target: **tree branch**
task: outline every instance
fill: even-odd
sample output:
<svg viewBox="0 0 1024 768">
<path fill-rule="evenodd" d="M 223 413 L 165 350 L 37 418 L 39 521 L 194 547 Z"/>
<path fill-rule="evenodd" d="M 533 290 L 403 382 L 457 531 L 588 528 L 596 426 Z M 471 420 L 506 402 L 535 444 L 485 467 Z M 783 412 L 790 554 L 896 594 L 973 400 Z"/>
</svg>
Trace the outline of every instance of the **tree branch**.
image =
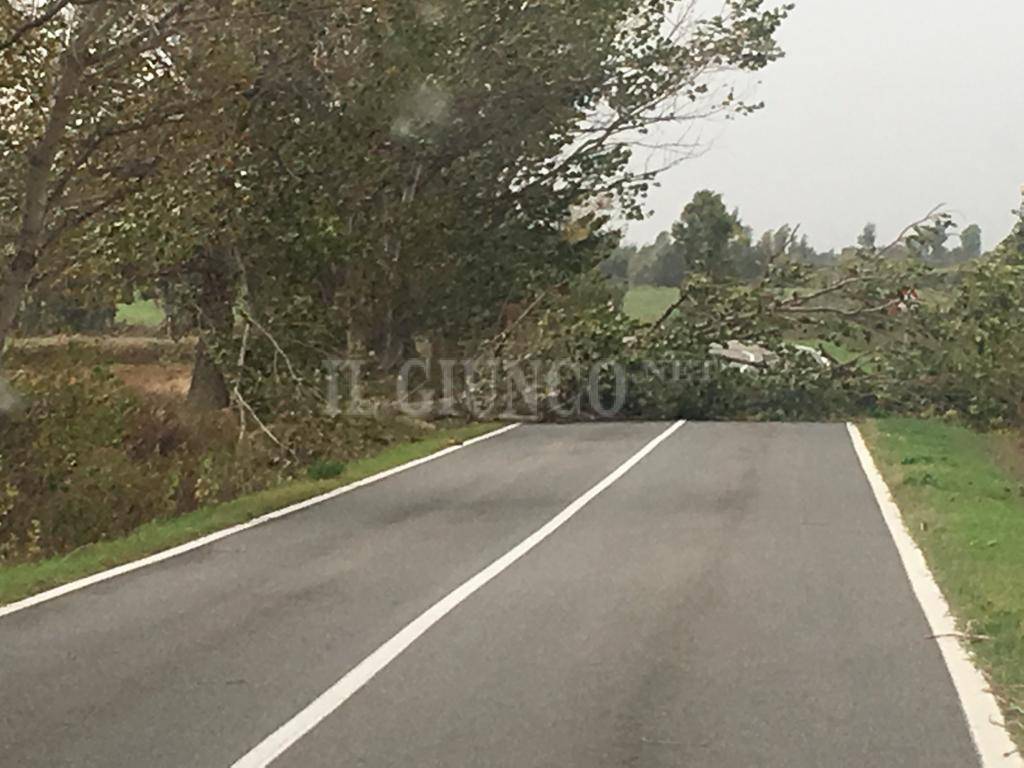
<svg viewBox="0 0 1024 768">
<path fill-rule="evenodd" d="M 96 0 L 53 0 L 44 8 L 40 14 L 26 21 L 14 30 L 8 38 L 0 42 L 0 51 L 3 51 L 15 45 L 29 33 L 44 26 L 55 18 L 66 8 L 73 5 L 84 5 L 98 1 Z"/>
<path fill-rule="evenodd" d="M 793 306 L 789 307 L 781 306 L 777 307 L 776 311 L 789 314 L 830 314 L 845 317 L 856 317 L 864 315 L 881 313 L 898 306 L 901 300 L 897 298 L 878 306 L 850 309 L 843 309 L 835 307 L 811 307 Z"/>
</svg>

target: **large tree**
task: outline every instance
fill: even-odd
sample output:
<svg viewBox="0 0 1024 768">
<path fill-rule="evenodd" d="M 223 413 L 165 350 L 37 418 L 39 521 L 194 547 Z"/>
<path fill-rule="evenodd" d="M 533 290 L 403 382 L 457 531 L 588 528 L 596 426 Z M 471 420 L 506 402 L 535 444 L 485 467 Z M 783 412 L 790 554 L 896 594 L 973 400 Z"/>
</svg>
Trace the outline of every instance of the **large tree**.
<svg viewBox="0 0 1024 768">
<path fill-rule="evenodd" d="M 683 277 L 690 272 L 703 272 L 719 280 L 735 274 L 729 258 L 730 244 L 735 238 L 743 238 L 745 233 L 735 215 L 729 212 L 720 194 L 707 190 L 696 192 L 693 199 L 684 209 L 680 218 L 673 227 L 672 232 L 679 260 L 677 274 L 672 275 L 676 284 L 682 281 Z"/>
<path fill-rule="evenodd" d="M 222 107 L 225 88 L 234 78 L 222 55 L 217 27 L 223 28 L 234 6 L 225 0 L 133 2 L 52 0 L 48 4 L 0 2 L 0 80 L 6 84 L 0 117 L 0 202 L 4 211 L 0 233 L 3 249 L 0 265 L 0 352 L 31 283 L 63 269 L 62 258 L 89 258 L 89 244 L 76 240 L 90 227 L 116 224 L 118 210 L 139 190 L 159 165 L 179 162 L 190 153 L 190 145 Z"/>
<path fill-rule="evenodd" d="M 877 225 L 869 221 L 864 227 L 857 240 L 857 244 L 860 248 L 869 249 L 874 249 L 877 245 Z"/>
<path fill-rule="evenodd" d="M 965 260 L 974 260 L 981 256 L 983 247 L 982 238 L 982 231 L 979 225 L 975 224 L 970 224 L 961 232 L 961 242 L 962 258 Z"/>
<path fill-rule="evenodd" d="M 672 28 L 663 24 L 672 4 L 601 1 L 538 4 L 515 10 L 496 0 L 481 0 L 458 7 L 439 5 L 426 17 L 402 4 L 384 4 L 328 25 L 311 17 L 308 30 L 300 22 L 278 33 L 298 41 L 279 40 L 263 49 L 299 48 L 302 40 L 317 39 L 318 50 L 293 57 L 287 78 L 276 67 L 259 81 L 249 114 L 243 156 L 231 169 L 231 228 L 248 282 L 245 290 L 265 326 L 283 341 L 300 341 L 314 355 L 346 338 L 349 355 L 373 353 L 386 363 L 400 358 L 416 334 L 456 338 L 497 329 L 505 307 L 594 266 L 608 253 L 613 240 L 601 234 L 608 212 L 593 202 L 610 199 L 632 214 L 652 175 L 632 171 L 628 158 L 636 132 L 668 119 L 693 119 L 720 110 L 750 111 L 727 90 L 712 87 L 724 67 L 759 68 L 779 54 L 771 37 L 784 12 L 760 9 L 760 3 L 736 3 L 728 16 L 704 21 L 688 15 Z"/>
<path fill-rule="evenodd" d="M 127 4 L 96 0 L 87 4 L 58 2 L 38 13 L 4 5 L 3 76 L 18 85 L 17 108 L 0 118 L 20 141 L 4 146 L 4 196 L 19 223 L 0 275 L 0 339 L 7 335 L 27 285 L 68 259 L 168 291 L 198 319 L 213 403 L 224 403 L 223 370 L 238 359 L 241 338 L 272 346 L 275 360 L 284 347 L 320 356 L 345 336 L 350 349 L 395 359 L 417 334 L 436 331 L 459 337 L 498 322 L 502 307 L 593 266 L 609 252 L 608 211 L 592 203 L 606 199 L 633 217 L 654 174 L 633 171 L 630 152 L 641 133 L 659 124 L 757 108 L 736 98 L 722 72 L 760 69 L 781 55 L 773 36 L 788 11 L 757 0 L 731 0 L 720 15 L 704 18 L 667 0 L 556 0 L 511 6 L 501 0 L 417 4 L 249 0 Z"/>
</svg>

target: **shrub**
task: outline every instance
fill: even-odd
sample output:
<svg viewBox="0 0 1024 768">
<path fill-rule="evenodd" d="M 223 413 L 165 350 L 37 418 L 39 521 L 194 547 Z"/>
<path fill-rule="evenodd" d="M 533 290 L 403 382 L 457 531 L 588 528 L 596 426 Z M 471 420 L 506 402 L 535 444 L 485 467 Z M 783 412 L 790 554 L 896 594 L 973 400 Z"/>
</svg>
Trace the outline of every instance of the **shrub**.
<svg viewBox="0 0 1024 768">
<path fill-rule="evenodd" d="M 329 460 L 321 460 L 313 463 L 308 470 L 308 476 L 314 480 L 323 480 L 332 479 L 340 476 L 344 471 L 346 465 L 341 462 Z"/>
<path fill-rule="evenodd" d="M 241 440 L 236 412 L 196 415 L 177 402 L 133 395 L 102 365 L 84 369 L 55 365 L 19 370 L 13 383 L 24 396 L 25 406 L 18 416 L 0 416 L 0 561 L 15 561 L 65 553 L 86 544 L 123 535 L 153 519 L 178 515 L 274 485 L 305 472 L 318 480 L 339 476 L 348 459 L 368 454 L 399 440 L 419 436 L 430 428 L 413 420 L 325 419 L 312 412 L 285 411 L 271 427 L 289 449 L 284 453 L 254 428 Z"/>
</svg>

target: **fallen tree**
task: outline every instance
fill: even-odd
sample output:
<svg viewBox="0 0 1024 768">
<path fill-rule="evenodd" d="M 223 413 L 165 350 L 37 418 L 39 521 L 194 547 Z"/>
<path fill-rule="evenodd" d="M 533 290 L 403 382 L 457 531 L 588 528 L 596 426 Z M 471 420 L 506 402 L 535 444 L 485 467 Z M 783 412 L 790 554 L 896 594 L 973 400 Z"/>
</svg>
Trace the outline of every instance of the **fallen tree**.
<svg viewBox="0 0 1024 768">
<path fill-rule="evenodd" d="M 937 211 L 909 227 L 888 246 L 864 245 L 831 268 L 813 267 L 780 256 L 772 260 L 763 278 L 752 282 L 722 278 L 711 270 L 691 272 L 682 283 L 678 300 L 653 324 L 641 324 L 607 302 L 587 306 L 555 301 L 537 310 L 529 333 L 487 363 L 499 373 L 489 391 L 490 401 L 544 418 L 660 418 L 826 420 L 892 413 L 936 415 L 959 418 L 985 427 L 1024 424 L 1024 399 L 1018 387 L 1024 372 L 1024 303 L 1019 290 L 1024 274 L 1024 219 L 1004 245 L 988 257 L 961 266 L 937 282 L 934 269 L 912 254 L 914 241 L 939 237 L 954 226 L 950 217 Z M 921 298 L 918 285 L 935 285 L 931 294 Z M 535 385 L 524 389 L 524 370 Z M 741 352 L 722 354 L 731 345 Z"/>
</svg>

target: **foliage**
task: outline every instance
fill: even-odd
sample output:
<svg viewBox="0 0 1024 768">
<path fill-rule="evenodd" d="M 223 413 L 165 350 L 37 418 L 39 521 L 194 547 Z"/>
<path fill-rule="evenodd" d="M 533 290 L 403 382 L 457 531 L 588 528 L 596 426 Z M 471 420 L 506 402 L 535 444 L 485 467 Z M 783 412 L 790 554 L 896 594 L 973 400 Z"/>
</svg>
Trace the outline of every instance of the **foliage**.
<svg viewBox="0 0 1024 768">
<path fill-rule="evenodd" d="M 776 332 L 759 339 L 779 352 L 777 362 L 753 375 L 733 363 L 708 355 L 712 346 L 729 338 L 711 324 L 695 321 L 695 315 L 686 312 L 652 332 L 651 328 L 609 308 L 597 307 L 583 313 L 568 313 L 556 309 L 546 314 L 531 356 L 558 371 L 557 388 L 548 392 L 544 406 L 549 417 L 558 419 L 592 417 L 606 411 L 620 418 L 771 419 L 826 418 L 847 408 L 849 398 L 836 371 L 820 368 L 814 359 L 782 341 Z M 748 305 L 749 295 L 736 296 L 736 306 Z M 758 325 L 752 318 L 748 327 Z"/>
<path fill-rule="evenodd" d="M 615 249 L 611 255 L 601 262 L 599 268 L 602 274 L 607 278 L 614 280 L 624 281 L 629 282 L 629 273 L 631 261 L 635 258 L 638 249 L 634 246 L 620 246 Z"/>
<path fill-rule="evenodd" d="M 665 285 L 661 272 L 662 267 L 673 249 L 673 242 L 670 233 L 666 232 L 660 234 L 654 243 L 624 254 L 629 260 L 627 271 L 628 282 L 632 286 L 648 286 L 678 288 L 678 283 Z"/>
<path fill-rule="evenodd" d="M 961 234 L 961 256 L 962 260 L 974 260 L 981 256 L 983 247 L 982 240 L 982 229 L 976 224 L 971 224 L 964 228 Z"/>
<path fill-rule="evenodd" d="M 938 274 L 931 264 L 913 253 L 923 243 L 942 243 L 953 222 L 940 213 L 912 226 L 890 246 L 853 249 L 838 264 L 822 268 L 788 258 L 783 247 L 776 250 L 759 280 L 741 280 L 708 266 L 688 273 L 670 310 L 644 323 L 597 304 L 582 313 L 552 307 L 540 323 L 530 359 L 574 368 L 580 373 L 561 382 L 551 414 L 564 418 L 569 412 L 558 404 L 586 402 L 587 371 L 596 365 L 602 396 L 612 398 L 624 379 L 629 384 L 620 413 L 629 416 L 687 416 L 705 418 L 823 419 L 878 413 L 953 414 L 980 426 L 1001 426 L 1024 423 L 1024 399 L 1018 389 L 1024 365 L 1024 305 L 1019 288 L 1024 280 L 1024 223 L 993 257 L 961 266 L 954 275 Z M 725 360 L 713 351 L 737 342 L 759 349 L 763 359 L 749 362 Z M 808 354 L 789 339 L 817 339 L 818 355 Z M 926 285 L 942 287 L 940 297 L 919 298 Z M 794 242 L 789 230 L 782 230 L 783 244 Z"/>
<path fill-rule="evenodd" d="M 684 209 L 680 218 L 672 228 L 674 244 L 680 260 L 678 271 L 667 276 L 669 283 L 680 284 L 686 274 L 695 272 L 706 273 L 714 279 L 721 279 L 730 273 L 727 257 L 730 241 L 743 233 L 738 217 L 729 213 L 720 195 L 707 190 L 696 192 L 693 199 Z"/>
<path fill-rule="evenodd" d="M 178 333 L 195 327 L 204 339 L 198 353 L 257 407 L 269 398 L 254 390 L 284 354 L 305 377 L 329 354 L 371 355 L 385 370 L 407 353 L 417 337 L 472 338 L 491 334 L 504 308 L 587 272 L 608 256 L 617 236 L 608 226 L 614 209 L 632 218 L 654 174 L 632 171 L 631 148 L 637 136 L 664 120 L 699 120 L 715 113 L 747 114 L 761 106 L 738 99 L 722 72 L 761 69 L 781 55 L 774 38 L 789 9 L 754 0 L 732 0 L 714 17 L 661 0 L 555 0 L 512 8 L 498 0 L 422 4 L 337 2 L 143 3 L 134 8 L 101 0 L 34 22 L 31 17 L 6 19 L 11 36 L 0 40 L 0 71 L 26 95 L 6 124 L 21 137 L 3 157 L 11 171 L 5 193 L 13 205 L 32 197 L 42 218 L 13 231 L 8 273 L 0 274 L 0 307 L 9 309 L 30 281 L 74 271 L 118 291 L 159 295 Z M 104 204 L 86 216 L 43 205 L 45 198 L 74 201 L 85 187 Z M 96 44 L 98 59 L 64 77 L 58 64 L 84 43 Z M 50 89 L 64 94 L 58 110 L 26 97 Z M 31 156 L 43 170 L 42 176 L 22 172 Z M 66 178 L 67 190 L 45 188 Z M 40 42 L 46 60 L 33 60 Z"/>
<path fill-rule="evenodd" d="M 1024 299 L 1020 290 L 1024 276 L 1024 265 L 998 258 L 991 258 L 962 271 L 952 302 L 947 305 L 931 303 L 921 306 L 908 323 L 900 354 L 878 356 L 881 374 L 900 384 L 892 388 L 893 406 L 918 410 L 927 409 L 940 414 L 952 412 L 976 423 L 998 426 L 1021 422 L 1024 418 L 1024 397 L 1020 389 L 1020 377 L 1024 367 Z"/>
<path fill-rule="evenodd" d="M 129 277 L 126 265 L 98 255 L 94 232 L 118 228 L 119 214 L 160 168 L 169 173 L 189 163 L 205 145 L 218 142 L 218 118 L 233 99 L 238 74 L 219 36 L 232 13 L 228 5 L 217 0 L 188 3 L 164 1 L 125 3 L 102 0 L 90 3 L 4 4 L 0 12 L 0 79 L 5 85 L 0 123 L 0 209 L 5 213 L 0 223 L 0 346 L 6 338 L 28 289 L 64 281 L 108 291 L 109 306 Z"/>
<path fill-rule="evenodd" d="M 42 336 L 65 333 L 100 333 L 110 330 L 115 318 L 115 310 L 113 306 L 91 306 L 86 298 L 62 292 L 34 293 L 22 308 L 20 326 L 23 334 L 33 336 Z"/>
<path fill-rule="evenodd" d="M 861 234 L 858 236 L 857 245 L 862 248 L 870 249 L 877 247 L 877 225 L 873 223 L 869 222 L 865 226 Z"/>
<path fill-rule="evenodd" d="M 341 475 L 345 469 L 345 464 L 334 460 L 328 460 L 319 460 L 311 464 L 307 472 L 310 479 L 315 480 L 322 480 L 335 478 Z"/>
<path fill-rule="evenodd" d="M 763 278 L 772 262 L 781 259 L 808 265 L 829 267 L 837 261 L 833 253 L 817 253 L 806 236 L 787 225 L 764 232 L 759 238 L 743 223 L 739 210 L 728 211 L 720 194 L 705 190 L 697 192 L 670 231 L 660 234 L 654 243 L 640 248 L 632 246 L 618 248 L 602 266 L 606 275 L 613 276 L 625 273 L 632 287 L 644 285 L 677 288 L 688 273 L 708 273 L 717 280 L 757 281 Z"/>
<path fill-rule="evenodd" d="M 996 250 L 995 255 L 1000 258 L 1012 264 L 1024 263 L 1024 199 L 1022 199 L 1021 207 L 1018 212 L 1018 221 L 1014 229 L 1011 233 L 999 246 Z"/>
</svg>

